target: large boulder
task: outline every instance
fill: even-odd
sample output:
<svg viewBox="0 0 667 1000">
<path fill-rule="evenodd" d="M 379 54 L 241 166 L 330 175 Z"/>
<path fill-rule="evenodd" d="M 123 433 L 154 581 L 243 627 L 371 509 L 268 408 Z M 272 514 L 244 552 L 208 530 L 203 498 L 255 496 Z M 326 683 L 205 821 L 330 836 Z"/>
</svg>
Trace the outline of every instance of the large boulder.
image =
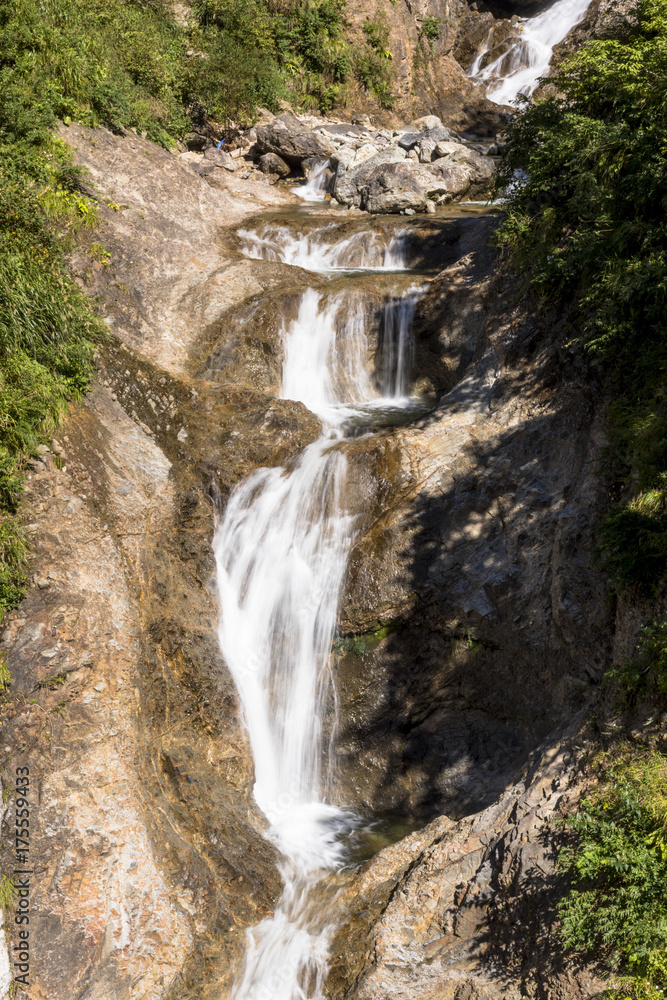
<svg viewBox="0 0 667 1000">
<path fill-rule="evenodd" d="M 425 131 L 420 148 L 424 153 L 421 163 L 416 159 L 409 159 L 404 149 L 398 146 L 392 146 L 379 152 L 373 152 L 372 146 L 337 151 L 332 160 L 336 171 L 333 192 L 335 198 L 342 204 L 355 206 L 374 213 L 395 213 L 410 209 L 423 212 L 431 200 L 448 201 L 465 196 L 471 188 L 479 190 L 490 185 L 494 170 L 492 161 L 460 143 L 450 142 L 434 142 Z M 438 156 L 434 163 L 430 161 L 432 156 Z"/>
<path fill-rule="evenodd" d="M 272 121 L 257 128 L 256 151 L 260 154 L 275 153 L 291 166 L 300 166 L 305 159 L 316 157 L 321 159 L 329 157 L 334 151 L 334 146 L 326 137 L 305 126 L 290 114 L 283 114 Z"/>
<path fill-rule="evenodd" d="M 361 194 L 367 179 L 377 167 L 387 164 L 399 162 L 405 159 L 406 154 L 404 150 L 394 146 L 378 152 L 370 143 L 356 151 L 348 150 L 339 150 L 332 160 L 336 170 L 333 195 L 342 204 L 359 206 L 361 202 Z"/>
<path fill-rule="evenodd" d="M 428 200 L 448 201 L 466 195 L 473 181 L 472 171 L 465 165 L 432 164 L 426 165 L 407 160 L 403 162 L 381 165 L 372 170 L 367 176 L 360 194 L 361 207 L 369 212 L 382 213 L 396 213 L 408 208 L 418 211 L 426 209 Z"/>
<path fill-rule="evenodd" d="M 220 167 L 232 172 L 236 171 L 238 165 L 232 156 L 227 152 L 218 147 L 209 147 L 204 153 L 204 158 L 202 162 L 204 169 L 203 173 L 206 174 L 210 173 L 209 168 Z"/>
<path fill-rule="evenodd" d="M 450 166 L 465 166 L 470 169 L 472 176 L 472 182 L 477 185 L 489 185 L 494 176 L 495 170 L 494 161 L 482 155 L 476 150 L 457 142 L 438 142 L 435 147 L 433 154 L 436 164 Z"/>
</svg>

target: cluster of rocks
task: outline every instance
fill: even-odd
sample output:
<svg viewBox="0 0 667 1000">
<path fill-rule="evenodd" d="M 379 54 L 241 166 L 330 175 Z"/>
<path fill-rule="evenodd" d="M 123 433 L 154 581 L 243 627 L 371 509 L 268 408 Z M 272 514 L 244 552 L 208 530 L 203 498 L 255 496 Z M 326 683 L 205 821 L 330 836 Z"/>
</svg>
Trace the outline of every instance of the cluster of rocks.
<svg viewBox="0 0 667 1000">
<path fill-rule="evenodd" d="M 495 158 L 499 151 L 497 142 L 477 142 L 452 134 L 436 116 L 428 115 L 396 129 L 374 129 L 368 119 L 359 119 L 353 124 L 285 113 L 275 117 L 265 112 L 261 123 L 241 135 L 230 150 L 214 146 L 199 154 L 185 153 L 187 157 L 196 157 L 195 170 L 206 178 L 220 168 L 232 172 L 244 167 L 247 175 L 258 170 L 274 183 L 293 174 L 304 175 L 332 204 L 358 208 L 371 213 L 397 213 L 434 212 L 437 205 L 491 192 L 495 172 Z"/>
</svg>

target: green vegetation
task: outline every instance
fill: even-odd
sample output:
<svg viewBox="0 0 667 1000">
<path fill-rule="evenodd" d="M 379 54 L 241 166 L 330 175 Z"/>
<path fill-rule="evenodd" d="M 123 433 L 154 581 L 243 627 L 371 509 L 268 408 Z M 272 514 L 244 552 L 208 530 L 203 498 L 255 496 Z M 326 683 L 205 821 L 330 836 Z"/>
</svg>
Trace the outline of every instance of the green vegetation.
<svg viewBox="0 0 667 1000">
<path fill-rule="evenodd" d="M 400 621 L 395 621 L 370 632 L 342 637 L 335 640 L 333 646 L 333 652 L 339 655 L 343 655 L 350 652 L 357 657 L 362 657 L 373 651 L 387 637 L 400 629 L 401 625 Z"/>
<path fill-rule="evenodd" d="M 442 19 L 438 17 L 428 17 L 423 20 L 421 28 L 421 34 L 428 42 L 430 50 L 433 53 L 433 43 L 439 39 L 442 31 Z"/>
<path fill-rule="evenodd" d="M 194 0 L 188 23 L 177 23 L 168 0 L 0 0 L 0 612 L 15 606 L 27 587 L 26 548 L 16 513 L 30 457 L 60 420 L 70 400 L 79 398 L 88 385 L 94 346 L 103 329 L 85 298 L 67 274 L 64 257 L 81 230 L 95 225 L 96 209 L 80 170 L 72 163 L 65 144 L 53 138 L 57 120 L 107 126 L 115 131 L 133 129 L 168 148 L 208 118 L 220 131 L 251 122 L 258 104 L 277 110 L 285 96 L 300 106 L 329 109 L 356 79 L 388 107 L 391 102 L 387 20 L 380 14 L 366 25 L 363 42 L 355 47 L 346 39 L 345 0 Z M 90 246 L 91 259 L 106 265 L 111 259 L 99 241 Z"/>
<path fill-rule="evenodd" d="M 18 33 L 17 24 L 8 17 L 7 4 L 0 4 L 0 44 L 5 57 L 0 68 L 0 612 L 15 605 L 26 588 L 25 543 L 15 514 L 29 457 L 59 420 L 69 400 L 79 397 L 88 383 L 93 344 L 101 328 L 80 291 L 65 273 L 64 252 L 75 231 L 94 221 L 94 206 L 82 192 L 80 171 L 71 163 L 65 146 L 51 136 L 55 110 L 48 103 L 55 90 L 42 80 L 41 89 L 28 84 L 15 56 L 17 43 L 10 45 L 10 35 Z"/>
<path fill-rule="evenodd" d="M 60 686 L 64 685 L 67 679 L 64 674 L 56 674 L 47 678 L 38 684 L 43 688 L 47 688 L 51 690 L 55 690 Z"/>
<path fill-rule="evenodd" d="M 522 107 L 511 125 L 499 184 L 509 188 L 507 214 L 498 236 L 514 268 L 524 274 L 541 308 L 550 308 L 567 319 L 566 339 L 591 360 L 611 401 L 608 468 L 615 504 L 599 528 L 599 550 L 614 590 L 630 587 L 647 598 L 667 583 L 667 0 L 641 0 L 636 23 L 621 38 L 591 42 L 558 68 L 550 94 Z M 610 971 L 626 977 L 608 997 L 658 1000 L 667 985 L 667 758 L 659 752 L 633 749 L 614 750 L 614 763 L 603 762 L 599 786 L 568 821 L 570 843 L 560 851 L 559 866 L 571 881 L 560 907 L 563 942 L 569 947 L 605 962 Z M 667 694 L 667 622 L 658 618 L 644 628 L 635 659 L 612 670 L 607 678 L 616 684 L 621 707 L 632 707 L 642 698 L 660 706 Z"/>
<path fill-rule="evenodd" d="M 581 802 L 578 811 L 565 823 L 573 835 L 571 843 L 559 851 L 559 868 L 570 876 L 570 889 L 560 905 L 561 935 L 567 946 L 606 960 L 611 969 L 631 974 L 632 978 L 617 995 L 648 997 L 667 986 L 667 789 L 667 757 L 653 750 L 639 755 L 635 749 L 621 747 L 614 750 L 614 764 L 607 759 L 601 762 L 601 782 L 591 797 Z"/>
<path fill-rule="evenodd" d="M 630 661 L 612 668 L 605 677 L 606 682 L 616 682 L 620 693 L 622 707 L 633 707 L 639 699 L 648 698 L 660 705 L 667 702 L 667 621 L 656 618 L 653 622 L 641 629 L 642 636 L 637 651 L 637 656 Z"/>
<path fill-rule="evenodd" d="M 6 661 L 6 657 L 4 653 L 0 653 L 0 694 L 10 686 L 12 679 L 10 671 Z"/>
<path fill-rule="evenodd" d="M 289 96 L 305 106 L 317 106 L 327 111 L 340 94 L 340 87 L 350 76 L 352 65 L 349 45 L 345 37 L 345 0 L 215 0 L 195 0 L 194 8 L 201 26 L 199 45 L 207 51 L 218 47 L 219 72 L 232 77 L 236 72 L 233 49 L 244 48 L 247 99 L 242 108 L 251 112 L 258 103 L 273 108 L 279 99 Z M 223 118 L 232 111 L 231 103 L 214 96 L 213 106 L 207 94 L 216 94 L 213 81 L 207 71 L 204 75 L 205 88 L 200 87 L 199 100 L 208 106 L 212 117 Z"/>
<path fill-rule="evenodd" d="M 388 18 L 379 8 L 373 19 L 367 19 L 363 26 L 365 45 L 357 50 L 354 59 L 355 74 L 364 87 L 376 97 L 382 108 L 390 109 L 394 105 L 393 86 L 392 55 L 388 47 L 390 30 Z"/>
<path fill-rule="evenodd" d="M 6 916 L 11 910 L 14 903 L 16 893 L 16 889 L 13 878 L 3 873 L 0 877 L 0 908 Z"/>
<path fill-rule="evenodd" d="M 573 340 L 582 344 L 597 364 L 612 399 L 610 469 L 618 502 L 599 530 L 600 551 L 615 590 L 632 584 L 648 595 L 667 580 L 667 0 L 642 0 L 636 25 L 622 39 L 591 42 L 561 67 L 554 79 L 557 92 L 523 108 L 512 124 L 500 184 L 511 184 L 508 213 L 499 237 L 517 267 L 526 273 L 536 294 L 549 305 L 567 310 Z"/>
</svg>

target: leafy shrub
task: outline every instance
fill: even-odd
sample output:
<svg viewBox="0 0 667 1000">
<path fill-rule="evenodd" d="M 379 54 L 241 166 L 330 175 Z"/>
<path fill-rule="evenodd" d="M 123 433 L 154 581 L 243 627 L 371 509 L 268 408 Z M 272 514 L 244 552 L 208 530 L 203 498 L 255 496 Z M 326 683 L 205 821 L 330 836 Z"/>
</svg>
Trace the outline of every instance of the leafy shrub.
<svg viewBox="0 0 667 1000">
<path fill-rule="evenodd" d="M 619 685 L 624 704 L 632 704 L 640 697 L 649 695 L 663 702 L 667 697 L 667 621 L 656 618 L 653 622 L 641 628 L 641 639 L 637 648 L 637 656 L 630 661 L 612 668 L 605 677 L 606 682 L 615 682 Z"/>
<path fill-rule="evenodd" d="M 606 768 L 600 788 L 566 821 L 573 835 L 573 843 L 561 849 L 557 865 L 572 878 L 570 890 L 560 904 L 561 934 L 566 946 L 606 959 L 611 968 L 631 971 L 650 991 L 667 985 L 667 758 L 655 751 L 638 757 L 636 752 L 616 750 L 616 763 Z"/>
<path fill-rule="evenodd" d="M 438 40 L 440 37 L 442 29 L 442 19 L 438 17 L 428 17 L 423 20 L 421 28 L 421 34 L 429 42 L 429 46 L 432 52 L 433 50 L 433 42 Z"/>
<path fill-rule="evenodd" d="M 393 73 L 391 65 L 392 54 L 388 47 L 390 30 L 389 22 L 385 13 L 379 9 L 374 18 L 365 20 L 363 30 L 366 44 L 357 50 L 354 60 L 355 75 L 367 91 L 373 93 L 382 107 L 389 109 L 393 107 L 395 98 L 392 92 L 393 84 Z"/>
<path fill-rule="evenodd" d="M 554 306 L 568 306 L 573 335 L 594 357 L 617 404 L 611 410 L 615 479 L 623 499 L 603 525 L 599 540 L 616 590 L 631 583 L 650 590 L 667 581 L 667 392 L 667 157 L 667 0 L 641 0 L 636 25 L 620 40 L 592 41 L 562 66 L 554 78 L 555 92 L 522 109 L 512 124 L 500 184 L 509 187 L 508 214 L 498 238 L 542 298 Z"/>
<path fill-rule="evenodd" d="M 349 45 L 345 37 L 344 0 L 306 0 L 302 2 L 260 0 L 196 0 L 195 9 L 203 26 L 213 26 L 227 38 L 259 54 L 262 59 L 248 63 L 249 80 L 256 79 L 253 108 L 258 102 L 272 107 L 277 98 L 287 96 L 286 82 L 292 91 L 307 103 L 313 101 L 326 111 L 339 94 L 336 85 L 344 82 L 352 71 Z M 213 45 L 213 35 L 206 36 Z"/>
</svg>

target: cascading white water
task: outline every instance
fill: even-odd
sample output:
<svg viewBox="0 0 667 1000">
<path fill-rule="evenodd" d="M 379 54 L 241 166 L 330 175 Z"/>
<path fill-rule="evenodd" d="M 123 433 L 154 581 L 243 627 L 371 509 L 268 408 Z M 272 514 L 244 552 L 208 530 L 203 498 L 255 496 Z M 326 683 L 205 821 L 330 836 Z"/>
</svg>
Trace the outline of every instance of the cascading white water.
<svg viewBox="0 0 667 1000">
<path fill-rule="evenodd" d="M 364 314 L 346 314 L 344 297 L 337 296 L 325 306 L 318 290 L 304 292 L 297 318 L 284 328 L 283 398 L 300 400 L 323 421 L 322 437 L 306 448 L 292 469 L 259 469 L 234 490 L 214 538 L 220 606 L 219 638 L 221 650 L 237 686 L 255 762 L 255 799 L 270 823 L 269 835 L 281 852 L 284 889 L 276 911 L 249 932 L 245 968 L 232 993 L 233 1000 L 320 1000 L 327 969 L 328 946 L 333 929 L 328 911 L 314 891 L 326 874 L 341 867 L 345 859 L 344 839 L 358 821 L 354 815 L 327 802 L 327 749 L 323 744 L 322 720 L 331 697 L 330 658 L 339 596 L 354 535 L 354 519 L 343 503 L 347 460 L 339 446 L 351 418 L 380 402 L 406 405 L 409 332 L 418 290 L 385 305 L 382 323 L 382 361 L 379 379 L 368 372 L 368 347 Z"/>
<path fill-rule="evenodd" d="M 384 240 L 380 233 L 365 230 L 342 239 L 332 241 L 329 237 L 339 228 L 332 224 L 302 234 L 287 226 L 266 224 L 260 231 L 242 229 L 237 233 L 242 241 L 242 253 L 249 258 L 277 261 L 319 272 L 356 269 L 390 271 L 405 269 L 409 240 L 407 229 L 392 234 L 389 240 Z"/>
<path fill-rule="evenodd" d="M 490 84 L 486 96 L 493 102 L 503 105 L 511 104 L 521 94 L 529 97 L 537 88 L 540 78 L 546 76 L 551 62 L 554 47 L 562 41 L 573 27 L 581 21 L 592 0 L 558 0 L 554 4 L 534 17 L 525 20 L 521 27 L 521 37 L 502 54 L 481 69 L 484 58 L 493 42 L 493 28 L 469 70 L 469 76 L 476 82 Z"/>
<path fill-rule="evenodd" d="M 312 168 L 306 184 L 297 187 L 293 189 L 295 194 L 303 200 L 311 202 L 322 201 L 326 199 L 328 171 L 330 167 L 330 160 L 324 160 L 314 164 Z"/>
</svg>

